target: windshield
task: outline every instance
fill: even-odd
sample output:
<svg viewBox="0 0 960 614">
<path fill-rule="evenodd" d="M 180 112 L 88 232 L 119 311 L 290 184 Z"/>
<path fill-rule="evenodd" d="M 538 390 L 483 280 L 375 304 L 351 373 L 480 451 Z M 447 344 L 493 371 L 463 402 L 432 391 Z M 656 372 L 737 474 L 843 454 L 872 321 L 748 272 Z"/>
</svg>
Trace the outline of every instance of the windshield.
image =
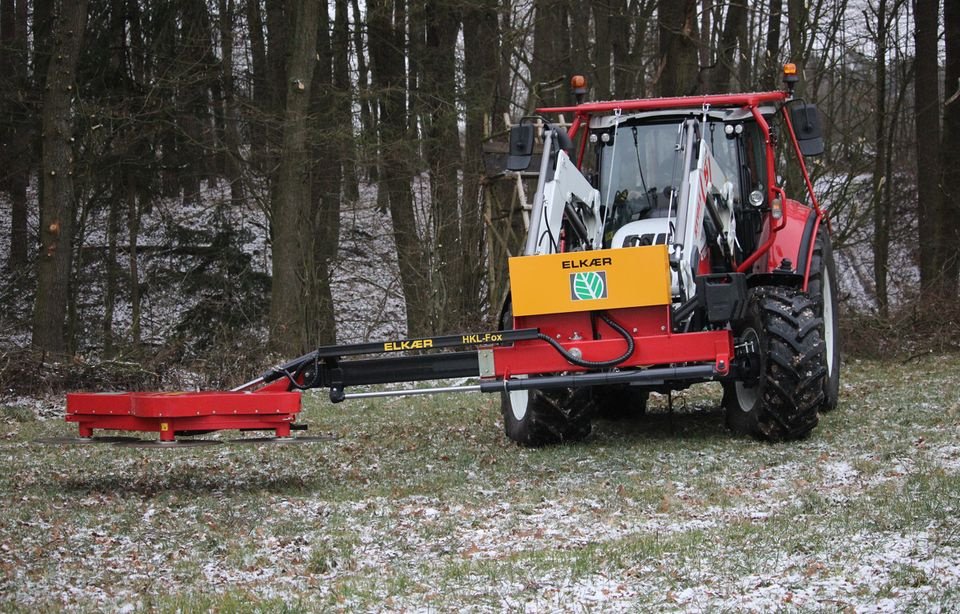
<svg viewBox="0 0 960 614">
<path fill-rule="evenodd" d="M 664 208 L 662 212 L 655 212 L 662 216 L 668 215 L 666 209 L 671 188 L 679 188 L 680 168 L 682 152 L 678 151 L 679 122 L 620 126 L 602 149 L 600 169 L 601 203 L 609 208 L 629 200 L 642 200 L 649 210 Z"/>
<path fill-rule="evenodd" d="M 623 124 L 599 137 L 599 189 L 602 203 L 608 212 L 605 228 L 607 237 L 628 222 L 644 219 L 671 217 L 677 214 L 676 198 L 686 177 L 682 167 L 684 152 L 679 148 L 681 119 L 669 122 Z M 738 148 L 736 138 L 727 138 L 722 121 L 709 121 L 704 126 L 704 141 L 708 143 L 715 159 L 733 186 L 733 200 L 735 205 L 740 203 Z"/>
</svg>

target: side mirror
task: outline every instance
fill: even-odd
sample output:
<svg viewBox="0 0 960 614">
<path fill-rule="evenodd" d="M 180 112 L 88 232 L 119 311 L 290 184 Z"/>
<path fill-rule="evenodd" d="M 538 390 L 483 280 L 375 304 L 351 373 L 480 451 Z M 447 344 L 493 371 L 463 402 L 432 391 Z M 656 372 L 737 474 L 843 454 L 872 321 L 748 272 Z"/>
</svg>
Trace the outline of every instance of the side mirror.
<svg viewBox="0 0 960 614">
<path fill-rule="evenodd" d="M 510 134 L 509 153 L 506 166 L 507 170 L 514 171 L 525 171 L 529 166 L 534 148 L 534 144 L 535 128 L 533 124 L 522 124 L 517 126 L 511 127 Z"/>
<path fill-rule="evenodd" d="M 792 106 L 790 110 L 790 118 L 801 152 L 805 156 L 817 156 L 822 154 L 825 148 L 820 113 L 814 104 L 800 103 Z"/>
</svg>

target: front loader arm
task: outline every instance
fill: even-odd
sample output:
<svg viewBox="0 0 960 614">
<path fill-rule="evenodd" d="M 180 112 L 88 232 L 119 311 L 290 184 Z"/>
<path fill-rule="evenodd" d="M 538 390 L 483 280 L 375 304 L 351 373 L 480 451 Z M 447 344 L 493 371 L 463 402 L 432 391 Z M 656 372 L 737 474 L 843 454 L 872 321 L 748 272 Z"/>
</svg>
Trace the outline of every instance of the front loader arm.
<svg viewBox="0 0 960 614">
<path fill-rule="evenodd" d="M 690 169 L 681 187 L 676 228 L 673 240 L 673 260 L 679 264 L 684 300 L 690 300 L 696 293 L 695 279 L 698 274 L 701 261 L 706 257 L 707 241 L 705 234 L 705 220 L 709 216 L 717 232 L 716 241 L 730 258 L 735 252 L 736 230 L 732 201 L 732 185 L 727 175 L 714 157 L 706 139 L 701 138 L 698 121 L 686 120 L 681 145 L 684 151 L 683 168 Z"/>
<path fill-rule="evenodd" d="M 548 254 L 563 251 L 560 233 L 565 214 L 573 230 L 577 234 L 586 249 L 596 249 L 600 247 L 602 234 L 602 222 L 599 209 L 600 197 L 599 193 L 583 175 L 564 150 L 559 150 L 557 154 L 556 168 L 552 178 L 548 180 L 541 172 L 540 179 L 541 185 L 536 194 L 542 199 L 535 205 L 534 214 L 531 218 L 528 243 L 534 246 L 532 254 Z"/>
</svg>

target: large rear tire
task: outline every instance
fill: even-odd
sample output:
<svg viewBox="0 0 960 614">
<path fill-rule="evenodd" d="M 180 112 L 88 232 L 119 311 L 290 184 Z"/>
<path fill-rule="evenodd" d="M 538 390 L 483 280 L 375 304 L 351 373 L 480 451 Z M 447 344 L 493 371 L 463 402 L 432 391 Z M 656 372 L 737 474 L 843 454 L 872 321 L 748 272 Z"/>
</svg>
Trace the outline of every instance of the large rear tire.
<svg viewBox="0 0 960 614">
<path fill-rule="evenodd" d="M 779 287 L 761 287 L 753 290 L 746 319 L 738 328 L 738 337 L 755 344 L 758 351 L 753 355 L 759 362 L 754 381 L 739 381 L 727 386 L 724 402 L 728 427 L 736 433 L 752 435 L 767 441 L 795 440 L 807 436 L 816 426 L 819 420 L 818 411 L 823 401 L 826 370 L 824 358 L 825 348 L 820 336 L 821 322 L 815 314 L 813 301 L 806 295 L 791 289 Z"/>
<path fill-rule="evenodd" d="M 839 293 L 837 272 L 829 234 L 822 226 L 817 235 L 811 259 L 810 272 L 808 283 L 808 294 L 815 303 L 815 314 L 822 319 L 821 337 L 825 345 L 825 361 L 827 372 L 824 382 L 824 398 L 820 410 L 825 412 L 835 409 L 838 403 L 840 379 L 839 324 L 839 314 L 838 303 Z"/>
</svg>

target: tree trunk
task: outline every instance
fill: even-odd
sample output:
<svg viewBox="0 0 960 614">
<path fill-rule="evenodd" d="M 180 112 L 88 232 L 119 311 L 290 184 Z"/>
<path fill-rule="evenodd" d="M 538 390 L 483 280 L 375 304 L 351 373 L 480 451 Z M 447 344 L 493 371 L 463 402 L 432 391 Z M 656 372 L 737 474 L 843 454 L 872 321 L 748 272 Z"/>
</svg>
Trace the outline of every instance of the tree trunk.
<svg viewBox="0 0 960 614">
<path fill-rule="evenodd" d="M 267 123 L 268 111 L 274 111 L 270 106 L 270 83 L 268 76 L 266 49 L 266 39 L 260 2 L 248 1 L 246 5 L 247 11 L 247 20 L 250 42 L 250 49 L 252 72 L 252 89 L 253 107 L 258 113 L 249 120 L 251 156 L 252 165 L 262 173 L 267 172 Z"/>
<path fill-rule="evenodd" d="M 530 67 L 530 90 L 528 94 L 527 112 L 541 106 L 555 106 L 565 104 L 568 98 L 565 75 L 570 71 L 564 60 L 566 50 L 569 45 L 569 29 L 565 21 L 564 0 L 541 0 L 535 3 L 535 16 L 533 54 Z"/>
<path fill-rule="evenodd" d="M 131 344 L 135 353 L 139 352 L 142 340 L 141 325 L 142 316 L 140 280 L 139 273 L 139 248 L 138 244 L 141 221 L 141 210 L 138 200 L 136 185 L 132 177 L 128 177 L 126 187 L 127 213 L 127 226 L 129 246 L 128 265 L 131 311 Z"/>
<path fill-rule="evenodd" d="M 315 66 L 311 94 L 310 122 L 312 183 L 311 192 L 313 218 L 310 237 L 313 265 L 303 272 L 307 282 L 307 295 L 312 298 L 312 304 L 308 300 L 308 314 L 306 318 L 307 339 L 314 345 L 335 343 L 336 337 L 333 298 L 331 288 L 331 268 L 337 252 L 339 240 L 342 179 L 340 135 L 350 120 L 335 115 L 338 93 L 332 87 L 334 56 L 332 45 L 329 17 L 325 10 L 320 10 L 317 37 L 317 55 L 319 59 Z"/>
<path fill-rule="evenodd" d="M 208 13 L 205 0 L 192 0 L 181 4 L 182 33 L 178 53 L 178 91 L 176 97 L 179 113 L 178 123 L 184 137 L 179 148 L 179 179 L 183 192 L 183 203 L 197 205 L 200 200 L 201 180 L 208 174 L 206 153 L 209 149 L 205 127 L 209 109 L 207 100 L 210 87 L 209 79 L 210 37 Z"/>
<path fill-rule="evenodd" d="M 714 0 L 700 0 L 700 6 L 697 11 L 700 21 L 699 26 L 699 30 L 701 38 L 701 43 L 698 47 L 698 64 L 703 67 L 711 65 L 712 55 L 717 49 L 713 39 L 715 35 L 711 22 L 714 16 L 713 13 L 715 9 L 717 10 L 716 23 L 716 30 L 721 26 L 720 18 L 722 7 L 718 7 L 714 6 Z"/>
<path fill-rule="evenodd" d="M 944 95 L 945 102 L 943 119 L 942 158 L 942 200 L 944 207 L 942 218 L 944 222 L 945 270 L 944 294 L 952 299 L 957 296 L 958 272 L 960 268 L 960 3 L 948 0 L 944 4 L 945 44 Z"/>
<path fill-rule="evenodd" d="M 658 90 L 660 96 L 678 96 L 694 94 L 697 88 L 698 65 L 697 26 L 697 0 L 659 0 L 658 8 L 659 24 L 659 54 L 660 60 Z"/>
<path fill-rule="evenodd" d="M 4 94 L 0 106 L 0 112 L 3 116 L 0 120 L 0 168 L 4 168 L 6 180 L 0 188 L 8 191 L 11 202 L 11 230 L 9 240 L 9 257 L 6 265 L 11 272 L 19 272 L 28 265 L 28 208 L 27 191 L 32 161 L 30 140 L 31 124 L 29 113 L 22 100 L 13 94 L 28 91 L 27 0 L 0 0 L 2 40 L 0 40 L 0 72 Z"/>
<path fill-rule="evenodd" d="M 76 203 L 73 179 L 73 114 L 72 103 L 76 70 L 87 18 L 87 0 L 63 0 L 56 23 L 52 57 L 49 62 L 43 106 L 42 171 L 43 191 L 40 210 L 41 250 L 37 260 L 37 293 L 34 312 L 32 346 L 38 350 L 60 353 L 66 350 L 65 325 L 70 280 L 73 220 Z"/>
<path fill-rule="evenodd" d="M 778 87 L 780 78 L 779 53 L 782 44 L 780 38 L 783 0 L 770 0 L 766 42 L 762 72 L 762 87 L 766 90 L 773 90 Z"/>
<path fill-rule="evenodd" d="M 611 95 L 611 72 L 612 64 L 611 25 L 612 13 L 611 0 L 592 0 L 591 5 L 594 28 L 593 63 L 594 67 L 592 83 L 592 89 L 594 100 L 608 100 Z"/>
<path fill-rule="evenodd" d="M 719 43 L 716 66 L 713 70 L 713 80 L 708 93 L 727 93 L 731 91 L 730 82 L 735 66 L 735 54 L 738 42 L 745 36 L 747 21 L 747 11 L 743 0 L 736 0 L 729 4 L 725 21 Z"/>
<path fill-rule="evenodd" d="M 589 26 L 590 24 L 588 3 L 572 2 L 564 2 L 565 21 L 569 23 L 570 33 L 570 44 L 565 58 L 566 76 L 563 87 L 567 92 L 566 96 L 570 97 L 570 78 L 575 74 L 592 77 L 592 69 L 597 65 L 592 62 L 591 54 L 592 48 Z"/>
<path fill-rule="evenodd" d="M 938 182 L 940 178 L 938 152 L 931 144 L 940 143 L 939 109 L 938 40 L 938 3 L 927 0 L 914 0 L 916 65 L 915 84 L 915 117 L 917 152 L 918 217 L 921 293 L 925 296 L 939 295 L 943 289 L 942 257 L 940 253 L 942 220 L 940 193 Z"/>
<path fill-rule="evenodd" d="M 114 197 L 110 199 L 108 206 L 107 233 L 107 239 L 108 245 L 106 262 L 104 268 L 105 277 L 104 288 L 104 316 L 102 325 L 103 347 L 104 358 L 111 359 L 115 354 L 113 322 L 119 284 L 120 271 L 117 264 L 120 205 L 115 195 L 121 191 L 114 185 Z"/>
<path fill-rule="evenodd" d="M 244 196 L 242 169 L 243 158 L 240 152 L 241 139 L 239 131 L 233 68 L 234 46 L 234 26 L 235 4 L 234 0 L 219 0 L 219 26 L 220 30 L 222 101 L 223 129 L 223 141 L 224 172 L 230 186 L 232 205 L 237 206 L 242 203 Z"/>
<path fill-rule="evenodd" d="M 408 335 L 417 336 L 429 332 L 429 312 L 430 298 L 424 247 L 417 227 L 410 187 L 413 153 L 407 128 L 407 116 L 405 104 L 404 37 L 402 0 L 375 0 L 368 2 L 368 30 L 371 65 L 374 83 L 378 91 L 381 170 L 379 189 L 389 206 L 406 308 Z"/>
<path fill-rule="evenodd" d="M 363 41 L 363 30 L 361 26 L 364 22 L 360 10 L 358 0 L 351 0 L 351 11 L 354 19 L 353 44 L 357 67 L 357 88 L 360 118 L 361 133 L 365 135 L 374 135 L 377 131 L 376 120 L 370 105 L 370 91 L 368 79 L 367 53 Z M 367 175 L 371 180 L 375 180 L 376 170 L 376 164 L 371 164 L 368 168 Z M 374 157 L 363 151 L 363 140 L 361 140 L 360 149 L 360 158 L 367 161 Z"/>
<path fill-rule="evenodd" d="M 453 330 L 458 326 L 462 305 L 461 292 L 463 253 L 460 231 L 462 221 L 458 178 L 462 169 L 456 101 L 456 46 L 459 29 L 459 15 L 447 0 L 428 0 L 426 7 L 426 52 L 424 56 L 422 92 L 426 94 L 424 98 L 425 111 L 429 114 L 427 136 L 425 140 L 426 156 L 430 171 L 431 204 L 433 221 L 434 256 L 432 280 L 434 288 L 432 327 L 439 332 Z"/>
<path fill-rule="evenodd" d="M 790 61 L 796 65 L 799 82 L 795 85 L 795 90 L 798 96 L 804 95 L 806 88 L 805 70 L 806 60 L 806 42 L 809 35 L 808 30 L 808 8 L 805 0 L 787 0 L 788 12 L 788 35 L 790 46 Z"/>
<path fill-rule="evenodd" d="M 874 32 L 875 58 L 874 144 L 875 152 L 873 176 L 873 217 L 874 225 L 873 242 L 874 278 L 878 311 L 882 317 L 888 316 L 888 294 L 887 287 L 889 242 L 889 212 L 886 208 L 887 203 L 883 196 L 883 191 L 890 178 L 885 175 L 886 150 L 887 92 L 886 61 L 888 35 L 887 0 L 879 0 L 875 11 L 876 25 Z"/>
<path fill-rule="evenodd" d="M 337 128 L 337 136 L 334 145 L 342 166 L 342 187 L 346 199 L 352 203 L 359 199 L 359 187 L 357 175 L 357 153 L 353 127 L 353 98 L 349 70 L 349 62 L 350 44 L 347 0 L 335 0 L 335 15 L 332 36 L 333 68 L 333 94 L 334 98 L 333 119 Z"/>
<path fill-rule="evenodd" d="M 468 327 L 480 325 L 482 319 L 484 260 L 484 230 L 480 193 L 484 172 L 482 156 L 482 145 L 488 123 L 498 115 L 497 103 L 499 47 L 499 36 L 497 24 L 497 0 L 485 0 L 470 5 L 463 17 L 464 55 L 465 131 L 462 243 L 461 322 Z"/>
<path fill-rule="evenodd" d="M 311 239 L 302 229 L 311 227 L 311 218 L 307 209 L 310 202 L 310 168 L 307 144 L 307 117 L 316 53 L 319 0 L 293 0 L 292 29 L 285 74 L 280 77 L 287 85 L 280 157 L 272 205 L 272 280 L 270 314 L 270 348 L 283 355 L 298 354 L 308 347 L 305 318 L 308 305 L 305 295 L 304 275 L 312 268 Z"/>
<path fill-rule="evenodd" d="M 620 18 L 628 9 L 626 0 L 610 0 L 611 4 L 608 25 L 611 41 L 612 63 L 612 79 L 611 92 L 614 98 L 623 99 L 637 95 L 634 88 L 636 69 L 632 62 L 630 24 L 628 20 Z M 638 33 L 646 24 L 637 23 Z"/>
</svg>

